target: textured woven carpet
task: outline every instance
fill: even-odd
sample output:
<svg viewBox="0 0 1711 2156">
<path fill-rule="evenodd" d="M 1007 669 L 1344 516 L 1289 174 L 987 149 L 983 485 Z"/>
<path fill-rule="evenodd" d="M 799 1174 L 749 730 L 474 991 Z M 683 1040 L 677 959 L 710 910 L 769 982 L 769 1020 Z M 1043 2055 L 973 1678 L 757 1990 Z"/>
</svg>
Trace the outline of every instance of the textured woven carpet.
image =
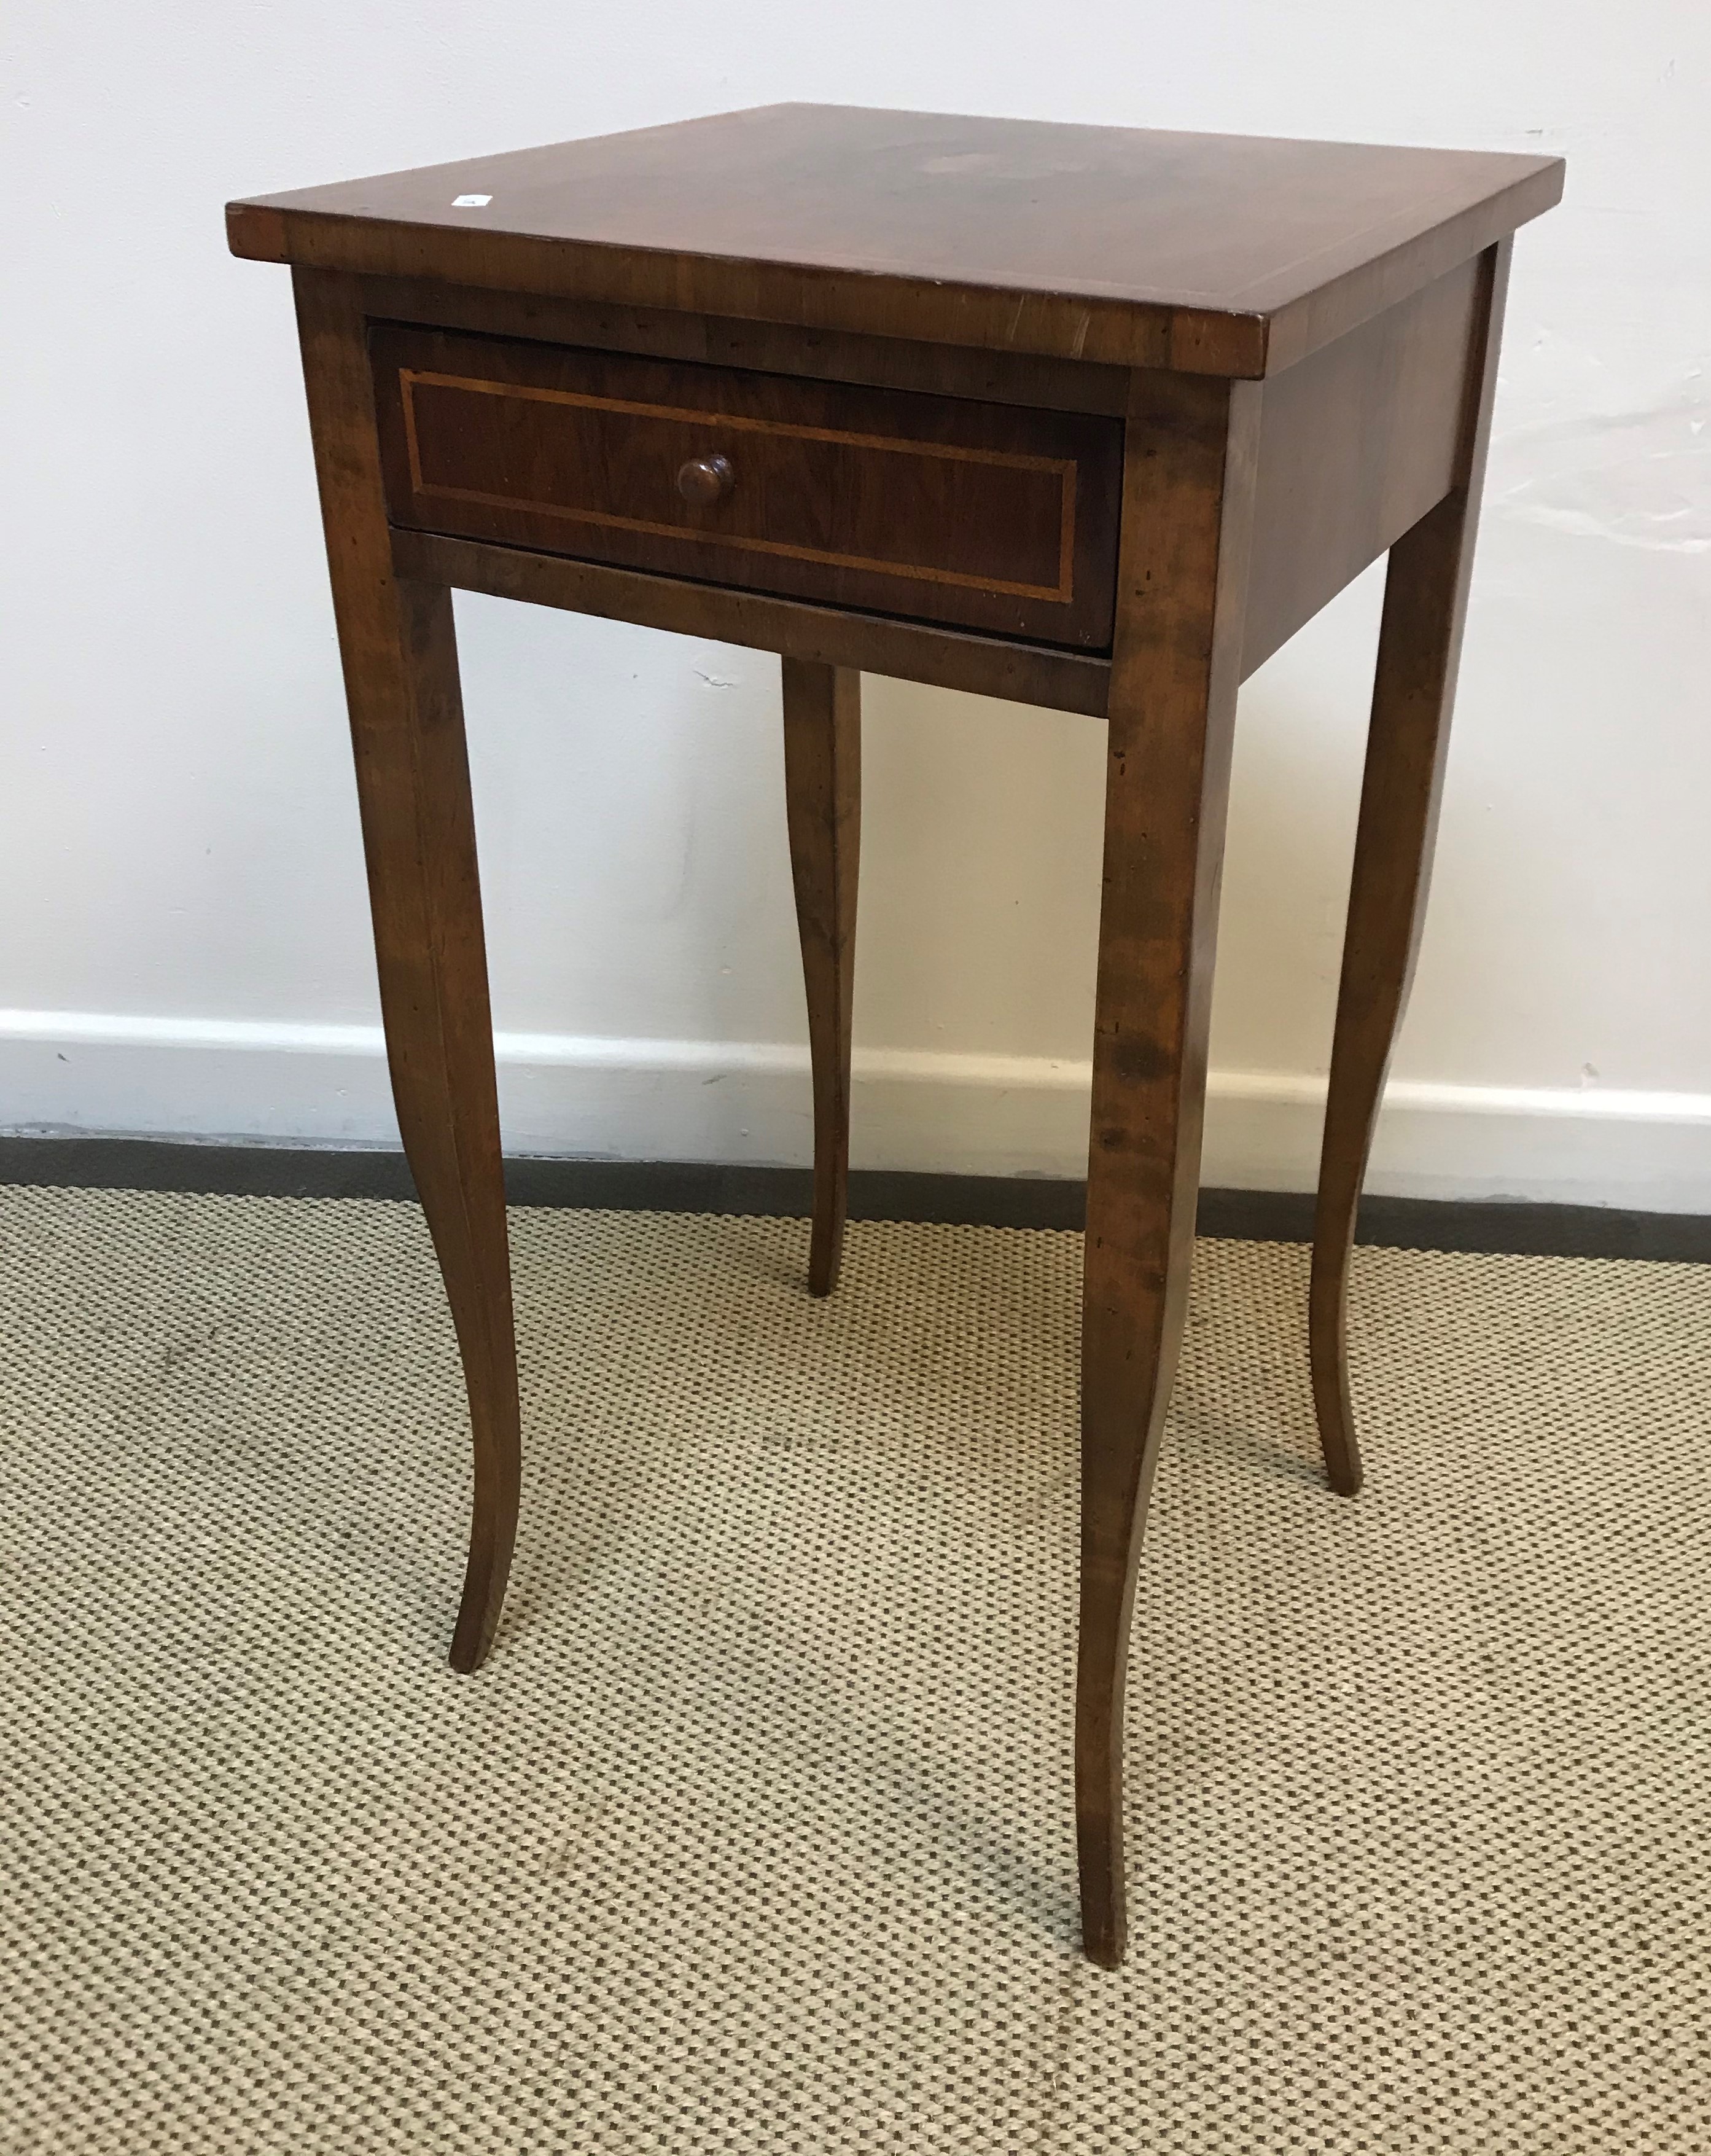
<svg viewBox="0 0 1711 2156">
<path fill-rule="evenodd" d="M 456 1362 L 420 1215 L 402 1204 L 14 1190 L 0 1193 L 6 1645 L 0 1663 L 0 2149 L 49 2155 L 545 2151 L 1698 2151 L 1711 2147 L 1711 1782 L 1705 1716 L 1711 1604 L 1711 1268 L 1360 1251 L 1355 1325 L 1370 1483 L 1353 1505 L 1321 1486 L 1301 1370 L 1304 1254 L 1282 1245 L 1201 1245 L 1188 1352 L 1146 1547 L 1130 1697 L 1132 1956 L 1115 1976 L 1078 1957 L 1069 1779 L 1078 1238 L 1041 1232 L 858 1225 L 837 1300 L 806 1300 L 804 1231 L 785 1221 L 529 1211 L 514 1215 L 528 1442 L 525 1525 L 510 1609 L 487 1672 L 460 1680 L 443 1661 L 461 1568 L 467 1471 Z"/>
</svg>

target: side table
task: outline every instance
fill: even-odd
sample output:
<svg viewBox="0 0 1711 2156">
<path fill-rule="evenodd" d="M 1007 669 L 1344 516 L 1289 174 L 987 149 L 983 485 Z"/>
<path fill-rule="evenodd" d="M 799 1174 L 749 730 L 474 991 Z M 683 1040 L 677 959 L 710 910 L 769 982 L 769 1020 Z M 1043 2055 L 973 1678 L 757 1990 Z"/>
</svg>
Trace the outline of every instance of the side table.
<svg viewBox="0 0 1711 2156">
<path fill-rule="evenodd" d="M 1214 947 L 1237 684 L 1382 552 L 1390 557 L 1329 1083 L 1309 1300 L 1312 1381 L 1329 1482 L 1352 1495 L 1361 1478 L 1345 1363 L 1345 1294 L 1359 1190 L 1422 914 L 1490 418 L 1511 234 L 1560 197 L 1558 159 L 1189 135 L 785 105 L 232 204 L 232 251 L 291 265 L 355 752 L 389 1063 L 402 1136 L 442 1267 L 466 1373 L 476 1462 L 473 1537 L 451 1661 L 477 1668 L 498 1621 L 517 1517 L 520 1417 L 489 993 L 450 591 L 467 588 L 774 650 L 781 654 L 787 817 L 809 1007 L 815 1129 L 811 1288 L 833 1288 L 845 1219 L 863 669 L 1108 718 L 1109 747 L 1083 1286 L 1077 1814 L 1085 1950 L 1113 1967 L 1124 1952 L 1121 1745 L 1125 1664 L 1140 1538 L 1184 1324 L 1197 1190 Z"/>
</svg>

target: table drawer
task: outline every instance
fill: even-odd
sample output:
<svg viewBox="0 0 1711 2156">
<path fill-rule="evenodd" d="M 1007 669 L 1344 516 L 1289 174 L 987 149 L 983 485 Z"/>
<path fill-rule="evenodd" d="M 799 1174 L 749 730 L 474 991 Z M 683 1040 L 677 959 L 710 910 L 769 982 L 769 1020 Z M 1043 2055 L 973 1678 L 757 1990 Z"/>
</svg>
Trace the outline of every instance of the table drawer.
<svg viewBox="0 0 1711 2156">
<path fill-rule="evenodd" d="M 1119 420 L 380 323 L 370 333 L 390 514 L 394 524 L 1082 649 L 1110 644 L 1123 432 Z"/>
</svg>

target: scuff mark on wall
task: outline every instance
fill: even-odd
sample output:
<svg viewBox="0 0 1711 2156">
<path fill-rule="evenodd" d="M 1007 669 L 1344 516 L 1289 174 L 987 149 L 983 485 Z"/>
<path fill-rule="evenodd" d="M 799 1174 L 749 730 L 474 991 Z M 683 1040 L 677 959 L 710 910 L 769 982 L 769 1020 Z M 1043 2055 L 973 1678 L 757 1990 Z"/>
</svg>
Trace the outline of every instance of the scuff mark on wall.
<svg viewBox="0 0 1711 2156">
<path fill-rule="evenodd" d="M 1646 407 L 1603 415 L 1583 414 L 1509 433 L 1493 449 L 1494 483 L 1486 513 L 1626 547 L 1680 554 L 1711 553 L 1711 398 L 1706 394 L 1704 369 L 1695 367 L 1673 394 Z M 1525 470 L 1529 475 L 1504 486 L 1500 477 L 1504 466 Z"/>
</svg>

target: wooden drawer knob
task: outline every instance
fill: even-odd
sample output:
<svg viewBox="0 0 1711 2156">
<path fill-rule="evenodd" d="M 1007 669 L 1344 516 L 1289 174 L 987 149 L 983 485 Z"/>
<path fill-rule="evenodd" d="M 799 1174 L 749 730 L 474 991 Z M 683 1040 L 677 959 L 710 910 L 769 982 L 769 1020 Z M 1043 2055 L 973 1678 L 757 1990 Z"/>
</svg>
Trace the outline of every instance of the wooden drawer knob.
<svg viewBox="0 0 1711 2156">
<path fill-rule="evenodd" d="M 734 485 L 735 475 L 729 460 L 721 454 L 716 454 L 686 461 L 677 474 L 676 488 L 685 501 L 694 506 L 710 506 L 727 495 Z"/>
</svg>

